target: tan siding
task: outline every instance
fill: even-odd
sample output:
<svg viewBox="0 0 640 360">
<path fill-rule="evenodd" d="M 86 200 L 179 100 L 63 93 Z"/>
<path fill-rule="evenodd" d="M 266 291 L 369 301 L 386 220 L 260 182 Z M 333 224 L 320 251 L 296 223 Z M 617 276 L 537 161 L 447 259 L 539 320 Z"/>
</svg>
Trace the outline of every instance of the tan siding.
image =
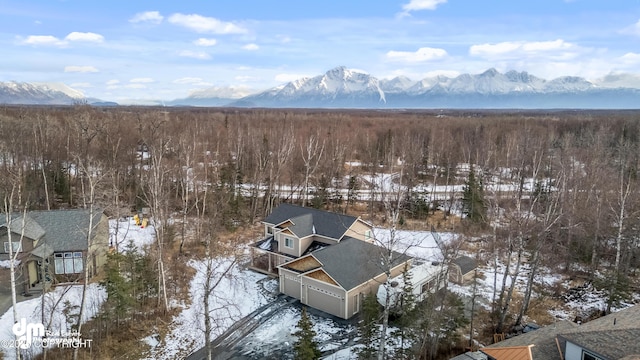
<svg viewBox="0 0 640 360">
<path fill-rule="evenodd" d="M 373 279 L 358 286 L 352 289 L 348 292 L 346 296 L 347 300 L 347 310 L 348 308 L 347 318 L 349 318 L 355 314 L 353 304 L 351 303 L 355 297 L 355 296 L 360 294 L 364 295 L 373 293 L 373 294 L 377 293 L 379 287 L 386 279 L 386 274 L 381 274 Z M 404 263 L 394 267 L 391 271 L 391 276 L 392 278 L 399 275 L 403 272 L 404 268 Z"/>
<path fill-rule="evenodd" d="M 300 243 L 299 252 L 297 256 L 301 256 L 309 247 L 313 241 L 313 238 L 310 236 L 299 240 Z"/>
<path fill-rule="evenodd" d="M 101 272 L 107 260 L 107 255 L 109 247 L 109 239 L 108 218 L 103 215 L 100 220 L 99 224 L 94 228 L 95 236 L 92 241 L 88 256 L 86 256 L 85 261 L 86 266 L 89 266 L 93 274 L 96 274 Z M 96 268 L 93 270 L 93 257 L 94 255 L 96 260 L 95 262 Z"/>
<path fill-rule="evenodd" d="M 357 221 L 352 224 L 352 226 L 346 231 L 345 236 L 351 237 L 362 240 L 365 240 L 365 232 L 367 231 L 371 231 L 371 227 L 367 225 L 361 221 Z"/>
<path fill-rule="evenodd" d="M 277 238 L 279 245 L 279 251 L 283 253 L 297 257 L 300 256 L 300 252 L 299 239 L 293 235 L 288 233 L 278 233 Z M 285 246 L 285 237 L 293 239 L 293 248 L 289 248 Z"/>
</svg>

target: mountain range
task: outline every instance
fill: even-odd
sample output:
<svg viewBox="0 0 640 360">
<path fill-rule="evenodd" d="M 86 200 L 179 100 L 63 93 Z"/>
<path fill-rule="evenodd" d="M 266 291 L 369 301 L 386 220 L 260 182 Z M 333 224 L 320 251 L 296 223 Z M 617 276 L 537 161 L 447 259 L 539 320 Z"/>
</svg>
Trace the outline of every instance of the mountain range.
<svg viewBox="0 0 640 360">
<path fill-rule="evenodd" d="M 216 87 L 193 92 L 185 98 L 168 101 L 158 101 L 158 103 L 173 106 L 218 106 L 284 108 L 390 108 L 493 108 L 498 109 L 523 108 L 635 109 L 640 107 L 640 89 L 631 86 L 640 83 L 638 76 L 630 74 L 610 74 L 595 83 L 579 77 L 566 76 L 548 80 L 537 77 L 526 72 L 510 71 L 504 73 L 491 69 L 479 74 L 462 74 L 455 77 L 437 76 L 415 81 L 403 76 L 380 80 L 370 74 L 340 66 L 314 77 L 306 77 L 260 92 L 251 94 L 247 88 L 239 87 L 220 88 Z M 0 103 L 11 104 L 72 104 L 82 100 L 89 103 L 106 104 L 96 99 L 85 99 L 81 93 L 62 84 L 36 84 L 12 82 L 0 83 Z"/>
</svg>

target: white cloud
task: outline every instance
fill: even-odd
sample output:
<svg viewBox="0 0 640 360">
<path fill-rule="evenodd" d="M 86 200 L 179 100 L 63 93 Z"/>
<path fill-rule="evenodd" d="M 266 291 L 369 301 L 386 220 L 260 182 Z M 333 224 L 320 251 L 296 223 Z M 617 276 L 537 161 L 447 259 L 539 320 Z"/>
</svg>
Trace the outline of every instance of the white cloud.
<svg viewBox="0 0 640 360">
<path fill-rule="evenodd" d="M 640 53 L 635 53 L 629 52 L 619 58 L 621 62 L 627 65 L 631 65 L 640 64 Z"/>
<path fill-rule="evenodd" d="M 523 41 L 509 42 L 504 42 L 492 44 L 487 43 L 485 44 L 472 45 L 469 50 L 470 55 L 494 60 L 497 59 L 511 59 L 529 57 L 543 56 L 549 59 L 556 60 L 566 60 L 576 57 L 578 52 L 586 50 L 580 48 L 574 44 L 566 42 L 562 39 L 558 39 L 553 41 L 527 42 Z"/>
<path fill-rule="evenodd" d="M 154 81 L 154 79 L 146 77 L 147 78 L 133 78 L 128 81 L 131 83 L 153 83 Z"/>
<path fill-rule="evenodd" d="M 423 47 L 414 52 L 400 51 L 389 51 L 386 55 L 387 59 L 394 61 L 408 62 L 412 63 L 430 61 L 440 59 L 447 56 L 447 52 L 443 49 L 435 48 Z"/>
<path fill-rule="evenodd" d="M 70 32 L 65 38 L 65 40 L 69 41 L 73 41 L 94 42 L 101 43 L 104 41 L 104 37 L 101 35 L 96 33 L 88 32 Z"/>
<path fill-rule="evenodd" d="M 640 21 L 639 19 L 636 23 L 621 30 L 620 32 L 624 34 L 638 36 L 640 36 Z"/>
<path fill-rule="evenodd" d="M 93 66 L 65 66 L 64 71 L 66 73 L 71 73 L 75 72 L 84 73 L 93 73 L 98 72 L 98 69 Z"/>
<path fill-rule="evenodd" d="M 114 79 L 110 80 L 109 80 L 105 83 L 108 85 L 116 85 L 120 83 L 120 80 Z"/>
<path fill-rule="evenodd" d="M 213 46 L 217 44 L 217 40 L 212 38 L 200 38 L 196 40 L 193 43 L 198 46 L 208 47 Z"/>
<path fill-rule="evenodd" d="M 67 45 L 66 41 L 61 40 L 56 37 L 49 35 L 31 35 L 21 42 L 24 44 L 31 45 L 55 46 L 59 46 L 61 47 Z"/>
<path fill-rule="evenodd" d="M 204 52 L 199 52 L 187 50 L 182 50 L 178 55 L 182 57 L 187 57 L 196 59 L 205 60 L 210 59 L 211 57 L 208 53 Z"/>
<path fill-rule="evenodd" d="M 244 45 L 242 48 L 246 50 L 253 51 L 258 50 L 259 48 L 259 46 L 257 44 L 251 43 L 250 44 Z"/>
<path fill-rule="evenodd" d="M 410 2 L 402 6 L 403 10 L 407 13 L 411 11 L 428 10 L 434 10 L 439 6 L 437 5 L 443 4 L 447 2 L 447 0 L 410 0 Z"/>
<path fill-rule="evenodd" d="M 184 27 L 200 33 L 227 34 L 242 34 L 247 33 L 247 30 L 230 22 L 225 22 L 215 18 L 202 16 L 197 14 L 190 14 L 188 15 L 177 13 L 170 16 L 168 20 L 170 23 Z"/>
<path fill-rule="evenodd" d="M 308 77 L 306 75 L 294 74 L 279 74 L 274 77 L 276 81 L 281 83 L 285 82 L 289 82 L 306 77 Z"/>
<path fill-rule="evenodd" d="M 129 22 L 134 23 L 139 23 L 143 22 L 152 23 L 158 24 L 161 23 L 164 18 L 158 11 L 146 11 L 148 12 L 143 12 L 135 14 L 129 21 Z"/>
</svg>

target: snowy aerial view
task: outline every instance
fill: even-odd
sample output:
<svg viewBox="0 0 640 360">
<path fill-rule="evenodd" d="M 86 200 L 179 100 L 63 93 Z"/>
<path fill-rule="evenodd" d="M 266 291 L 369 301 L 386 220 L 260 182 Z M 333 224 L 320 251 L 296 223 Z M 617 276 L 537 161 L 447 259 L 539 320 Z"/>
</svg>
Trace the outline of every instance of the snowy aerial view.
<svg viewBox="0 0 640 360">
<path fill-rule="evenodd" d="M 565 0 L 487 2 L 469 0 L 301 1 L 36 1 L 4 0 L 0 10 L 0 359 L 225 360 L 229 359 L 340 360 L 589 360 L 640 359 L 640 49 L 640 2 Z"/>
</svg>

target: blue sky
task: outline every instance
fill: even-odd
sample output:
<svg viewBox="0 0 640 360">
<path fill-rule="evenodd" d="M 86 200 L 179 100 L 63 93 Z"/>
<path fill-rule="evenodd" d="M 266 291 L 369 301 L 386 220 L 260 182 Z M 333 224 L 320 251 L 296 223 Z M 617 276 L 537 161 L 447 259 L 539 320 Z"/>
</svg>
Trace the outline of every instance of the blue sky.
<svg viewBox="0 0 640 360">
<path fill-rule="evenodd" d="M 186 97 L 191 91 L 212 87 L 233 86 L 243 91 L 261 90 L 304 76 L 314 76 L 341 65 L 366 71 L 381 79 L 404 75 L 416 80 L 439 74 L 454 76 L 461 73 L 479 73 L 489 68 L 524 71 L 547 79 L 571 74 L 595 80 L 610 74 L 628 73 L 640 75 L 640 0 L 541 0 L 533 1 L 483 0 L 361 0 L 344 1 L 256 0 L 108 1 L 66 0 L 12 1 L 0 0 L 0 81 L 62 82 L 93 97 L 124 102 L 133 99 L 173 99 Z"/>
</svg>

